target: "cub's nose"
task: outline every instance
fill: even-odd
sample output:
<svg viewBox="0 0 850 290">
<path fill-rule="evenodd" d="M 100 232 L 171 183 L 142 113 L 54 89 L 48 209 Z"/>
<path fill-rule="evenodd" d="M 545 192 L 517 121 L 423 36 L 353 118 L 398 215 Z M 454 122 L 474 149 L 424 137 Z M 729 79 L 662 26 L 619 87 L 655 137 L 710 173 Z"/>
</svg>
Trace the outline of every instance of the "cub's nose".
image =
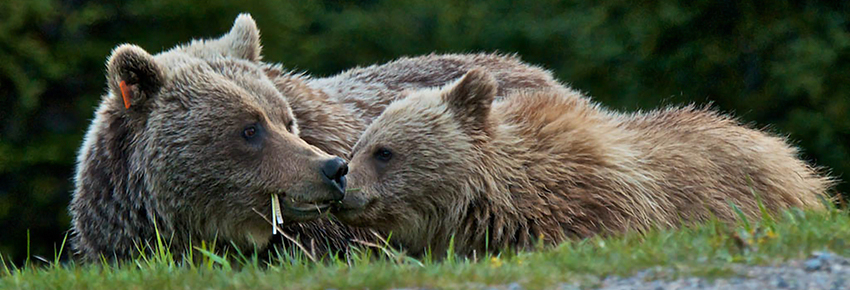
<svg viewBox="0 0 850 290">
<path fill-rule="evenodd" d="M 335 157 L 323 163 L 322 170 L 325 183 L 334 188 L 340 194 L 334 196 L 337 200 L 341 200 L 344 196 L 344 192 L 346 183 L 345 176 L 348 172 L 348 167 L 346 162 L 341 158 Z"/>
</svg>

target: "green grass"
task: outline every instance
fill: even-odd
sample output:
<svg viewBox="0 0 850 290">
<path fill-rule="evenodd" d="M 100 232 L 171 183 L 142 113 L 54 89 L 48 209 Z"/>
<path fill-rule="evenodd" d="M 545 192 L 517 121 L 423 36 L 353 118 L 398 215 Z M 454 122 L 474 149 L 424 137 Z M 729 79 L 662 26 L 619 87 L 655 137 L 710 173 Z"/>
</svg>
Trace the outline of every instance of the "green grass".
<svg viewBox="0 0 850 290">
<path fill-rule="evenodd" d="M 850 218 L 846 211 L 832 209 L 818 212 L 789 211 L 777 216 L 766 215 L 761 221 L 743 221 L 733 226 L 712 222 L 677 230 L 657 230 L 647 233 L 595 238 L 566 243 L 555 248 L 516 254 L 508 253 L 497 256 L 481 256 L 476 259 L 454 258 L 438 262 L 427 259 L 415 260 L 391 249 L 365 250 L 348 258 L 319 263 L 312 262 L 302 255 L 279 254 L 270 263 L 231 252 L 231 260 L 213 254 L 214 250 L 206 244 L 196 247 L 201 258 L 197 263 L 175 262 L 167 251 L 158 251 L 152 256 L 116 265 L 82 265 L 31 260 L 23 267 L 14 267 L 0 260 L 0 289 L 300 289 L 416 287 L 469 289 L 518 282 L 526 288 L 535 289 L 570 281 L 591 287 L 599 278 L 611 275 L 627 275 L 655 266 L 672 268 L 674 275 L 724 276 L 733 274 L 728 267 L 731 263 L 764 264 L 804 257 L 813 251 L 830 250 L 842 255 L 850 255 Z M 371 251 L 378 251 L 380 255 L 372 255 Z"/>
</svg>

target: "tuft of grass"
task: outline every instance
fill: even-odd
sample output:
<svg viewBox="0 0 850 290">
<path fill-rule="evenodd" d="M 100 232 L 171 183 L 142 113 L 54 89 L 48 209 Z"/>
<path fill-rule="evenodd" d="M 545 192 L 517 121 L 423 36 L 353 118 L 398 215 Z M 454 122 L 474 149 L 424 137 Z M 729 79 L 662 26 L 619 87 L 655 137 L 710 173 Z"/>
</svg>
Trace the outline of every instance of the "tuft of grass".
<svg viewBox="0 0 850 290">
<path fill-rule="evenodd" d="M 442 260 L 435 262 L 433 252 L 417 260 L 390 246 L 389 237 L 352 251 L 349 255 L 328 258 L 316 263 L 298 249 L 273 249 L 269 260 L 261 260 L 255 255 L 246 257 L 237 249 L 223 252 L 212 244 L 202 243 L 194 248 L 198 256 L 187 255 L 177 262 L 169 250 L 166 240 L 157 240 L 152 257 L 141 256 L 135 260 L 113 264 L 99 264 L 53 263 L 48 266 L 29 263 L 17 268 L 0 256 L 0 289 L 121 289 L 125 288 L 180 289 L 299 289 L 420 287 L 454 289 L 478 289 L 517 282 L 527 289 L 549 288 L 565 281 L 588 287 L 596 285 L 600 279 L 610 275 L 627 276 L 644 269 L 663 267 L 669 270 L 654 278 L 671 279 L 684 275 L 719 277 L 733 275 L 729 264 L 768 264 L 791 259 L 803 258 L 814 250 L 829 250 L 841 255 L 850 255 L 850 216 L 847 211 L 831 208 L 823 211 L 806 211 L 792 209 L 777 215 L 768 215 L 762 211 L 760 220 L 744 219 L 735 224 L 725 224 L 716 220 L 676 230 L 656 229 L 646 232 L 592 238 L 564 243 L 556 247 L 545 247 L 533 252 L 518 252 L 506 251 L 498 255 L 478 253 L 476 257 L 458 257 L 450 253 Z"/>
</svg>

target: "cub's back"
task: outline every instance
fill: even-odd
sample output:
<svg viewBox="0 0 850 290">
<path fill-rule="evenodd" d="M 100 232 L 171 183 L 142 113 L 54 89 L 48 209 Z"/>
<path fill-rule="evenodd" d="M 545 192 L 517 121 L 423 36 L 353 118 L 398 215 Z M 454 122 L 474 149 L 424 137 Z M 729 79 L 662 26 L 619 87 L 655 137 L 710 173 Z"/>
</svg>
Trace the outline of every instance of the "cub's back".
<svg viewBox="0 0 850 290">
<path fill-rule="evenodd" d="M 758 209 L 753 193 L 757 194 L 768 209 L 775 210 L 791 206 L 806 208 L 821 208 L 820 198 L 833 183 L 829 178 L 821 176 L 818 171 L 799 158 L 799 151 L 784 139 L 741 124 L 734 119 L 706 108 L 688 106 L 681 108 L 669 108 L 642 114 L 624 115 L 621 119 L 621 127 L 633 132 L 650 169 L 663 174 L 669 182 L 666 184 L 675 195 L 677 206 L 683 209 L 694 206 L 694 196 L 702 197 L 702 202 L 718 204 L 717 209 L 729 209 L 712 213 L 735 218 L 730 208 L 720 206 L 727 201 L 733 202 L 748 214 L 758 216 Z"/>
<path fill-rule="evenodd" d="M 714 216 L 728 222 L 738 218 L 729 203 L 734 203 L 748 216 L 758 218 L 759 212 L 755 192 L 769 210 L 774 211 L 789 207 L 815 208 L 822 207 L 818 197 L 824 194 L 833 182 L 798 158 L 798 151 L 783 139 L 742 125 L 730 117 L 705 108 L 687 107 L 662 109 L 644 113 L 622 114 L 604 109 L 576 92 L 567 90 L 545 90 L 517 94 L 497 103 L 493 113 L 505 130 L 505 140 L 520 137 L 522 146 L 506 141 L 502 145 L 516 147 L 514 154 L 525 161 L 529 178 L 538 190 L 560 196 L 568 204 L 552 204 L 563 211 L 586 214 L 569 216 L 566 220 L 579 220 L 578 224 L 592 224 L 611 230 L 641 229 L 651 225 L 677 225 L 682 222 L 702 221 Z"/>
</svg>

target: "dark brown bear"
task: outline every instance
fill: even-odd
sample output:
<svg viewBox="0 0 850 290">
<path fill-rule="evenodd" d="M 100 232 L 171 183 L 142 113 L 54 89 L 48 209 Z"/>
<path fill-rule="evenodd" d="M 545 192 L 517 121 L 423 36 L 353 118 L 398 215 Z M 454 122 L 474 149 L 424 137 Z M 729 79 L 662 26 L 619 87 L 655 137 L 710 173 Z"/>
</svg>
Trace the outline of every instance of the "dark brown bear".
<svg viewBox="0 0 850 290">
<path fill-rule="evenodd" d="M 331 201 L 341 199 L 344 185 L 345 162 L 331 155 L 346 156 L 362 130 L 393 100 L 401 98 L 412 90 L 441 85 L 460 76 L 474 67 L 486 67 L 501 74 L 500 80 L 506 88 L 558 86 L 548 72 L 522 63 L 515 58 L 497 55 L 435 55 L 401 59 L 387 64 L 354 69 L 330 78 L 313 78 L 284 71 L 279 66 L 261 62 L 259 31 L 250 15 L 239 15 L 229 33 L 218 39 L 199 40 L 153 55 L 134 45 L 121 45 L 114 50 L 107 63 L 107 93 L 103 96 L 79 154 L 74 196 L 70 206 L 74 247 L 85 259 L 114 258 L 123 259 L 134 255 L 141 248 L 152 243 L 157 230 L 178 255 L 190 245 L 213 241 L 242 248 L 265 248 L 272 236 L 271 226 L 253 210 L 270 213 L 271 194 L 279 194 L 289 234 L 300 236 L 303 244 L 334 249 L 345 247 L 355 232 L 325 218 L 318 218 Z"/>
</svg>

